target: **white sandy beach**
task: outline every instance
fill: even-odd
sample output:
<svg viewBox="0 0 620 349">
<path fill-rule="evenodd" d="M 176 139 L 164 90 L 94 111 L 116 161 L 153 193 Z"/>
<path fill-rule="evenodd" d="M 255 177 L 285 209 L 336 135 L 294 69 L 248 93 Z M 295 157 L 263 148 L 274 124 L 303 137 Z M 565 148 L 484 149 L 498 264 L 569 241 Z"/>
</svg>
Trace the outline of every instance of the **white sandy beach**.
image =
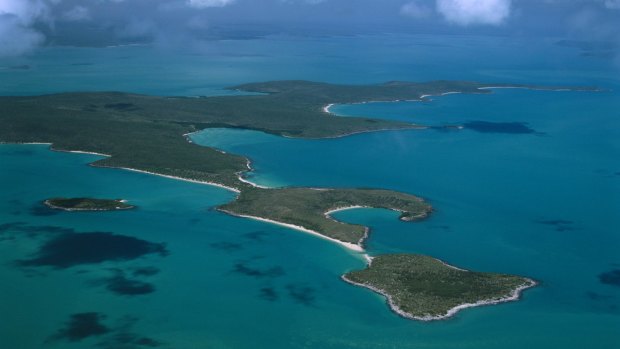
<svg viewBox="0 0 620 349">
<path fill-rule="evenodd" d="M 344 242 L 333 238 L 328 237 L 315 231 L 300 226 L 268 219 L 254 216 L 246 215 L 239 214 L 224 210 L 221 211 L 234 216 L 252 219 L 282 226 L 307 233 L 316 236 L 336 243 L 347 248 L 348 249 L 357 252 L 363 252 L 365 251 L 361 246 L 351 243 Z"/>
<path fill-rule="evenodd" d="M 243 177 L 241 173 L 239 174 L 238 175 L 238 179 L 242 182 L 251 185 L 252 187 L 264 189 L 269 189 L 269 187 L 263 186 L 252 182 L 244 178 Z"/>
<path fill-rule="evenodd" d="M 252 187 L 264 189 L 270 189 L 269 187 L 260 185 L 252 182 L 248 180 L 243 177 L 244 173 L 250 172 L 253 171 L 251 164 L 251 160 L 246 158 L 246 163 L 247 171 L 243 171 L 237 172 L 237 176 L 240 181 L 247 184 L 251 185 Z"/>
<path fill-rule="evenodd" d="M 352 206 L 348 206 L 338 207 L 325 212 L 324 215 L 329 218 L 333 218 L 331 216 L 331 214 L 336 212 L 348 210 L 352 209 L 363 208 L 372 208 L 368 206 L 354 205 L 350 205 Z"/>
<path fill-rule="evenodd" d="M 324 112 L 330 114 L 331 114 L 330 109 L 334 104 L 335 103 L 331 103 L 327 105 L 323 108 L 323 110 Z"/>
<path fill-rule="evenodd" d="M 121 167 L 106 167 L 109 168 L 113 168 L 125 170 L 135 172 L 153 175 L 167 178 L 189 182 L 214 186 L 222 188 L 237 193 L 241 193 L 238 189 L 213 182 L 196 180 L 179 177 L 151 172 L 143 170 Z M 83 154 L 96 155 L 106 157 L 111 157 L 111 155 L 93 152 L 80 151 L 70 150 L 61 150 L 50 147 L 51 151 L 65 152 L 79 154 Z M 36 144 L 51 145 L 51 143 L 18 143 L 21 144 Z M 99 167 L 105 167 L 104 165 Z"/>
<path fill-rule="evenodd" d="M 129 168 L 119 167 L 108 167 L 111 168 L 116 168 L 136 172 L 153 175 L 167 178 L 179 180 L 193 183 L 209 185 L 219 187 L 236 193 L 240 193 L 239 189 L 213 182 L 196 180 L 179 177 L 168 175 L 161 174 L 147 171 Z"/>
</svg>

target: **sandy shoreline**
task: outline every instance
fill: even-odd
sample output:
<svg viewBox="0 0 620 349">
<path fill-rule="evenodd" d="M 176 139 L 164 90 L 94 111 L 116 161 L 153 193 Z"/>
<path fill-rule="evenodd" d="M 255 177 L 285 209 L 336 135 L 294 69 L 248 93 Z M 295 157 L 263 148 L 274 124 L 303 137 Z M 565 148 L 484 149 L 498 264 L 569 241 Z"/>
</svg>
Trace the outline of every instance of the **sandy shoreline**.
<svg viewBox="0 0 620 349">
<path fill-rule="evenodd" d="M 372 208 L 368 206 L 354 205 L 350 205 L 352 206 L 348 206 L 338 207 L 324 212 L 324 214 L 327 218 L 331 218 L 334 219 L 331 216 L 331 214 L 336 212 L 348 210 L 352 209 L 363 208 Z"/>
<path fill-rule="evenodd" d="M 214 186 L 228 190 L 236 193 L 240 193 L 240 190 L 236 188 L 227 186 L 217 183 L 213 182 L 190 179 L 168 175 L 151 172 L 143 170 L 121 167 L 108 167 L 106 168 L 120 169 L 135 172 L 153 175 L 172 179 L 184 181 L 194 183 Z M 99 167 L 107 167 L 105 166 L 96 166 Z"/>
<path fill-rule="evenodd" d="M 290 224 L 255 216 L 245 215 L 239 214 L 225 210 L 220 209 L 220 211 L 228 214 L 234 216 L 256 220 L 273 224 L 290 228 L 295 230 L 304 232 L 336 243 L 347 248 L 348 249 L 357 252 L 364 252 L 365 250 L 360 246 L 356 244 L 344 242 L 324 235 L 315 231 L 305 228 L 301 226 Z"/>
<path fill-rule="evenodd" d="M 323 107 L 323 112 L 330 114 L 331 114 L 330 109 L 334 104 L 335 103 L 331 103 Z"/>
<path fill-rule="evenodd" d="M 454 94 L 461 94 L 464 92 L 454 91 L 448 91 L 450 92 L 446 92 L 438 94 L 425 94 L 420 96 L 421 99 L 425 100 L 429 97 L 438 96 L 442 96 Z"/>
<path fill-rule="evenodd" d="M 420 130 L 429 129 L 429 127 L 427 126 L 418 125 L 414 124 L 410 124 L 410 126 L 406 127 L 383 128 L 379 129 L 368 130 L 356 131 L 342 134 L 333 136 L 322 137 L 318 138 L 304 138 L 307 139 L 335 139 L 349 136 L 353 135 L 373 132 L 390 131 L 414 130 Z M 288 138 L 295 138 L 297 137 L 282 136 Z"/>
<path fill-rule="evenodd" d="M 94 155 L 106 157 L 111 157 L 111 155 L 99 153 L 94 152 L 78 151 L 59 150 L 53 149 L 50 150 L 62 152 L 67 152 L 71 153 L 80 154 Z"/>
<path fill-rule="evenodd" d="M 194 183 L 214 186 L 238 193 L 240 193 L 239 189 L 213 182 L 190 179 L 168 175 L 142 170 L 130 168 L 122 167 L 102 166 L 94 165 L 94 167 L 109 168 L 114 169 L 118 169 L 141 173 L 147 174 L 178 180 Z M 55 149 L 52 147 L 52 143 L 42 142 L 25 142 L 23 143 L 2 143 L 5 144 L 13 144 L 36 145 L 50 145 L 50 150 L 52 151 L 72 153 L 76 154 L 80 154 L 95 155 L 105 157 L 111 157 L 111 155 L 107 154 L 92 152 L 73 150 L 69 150 Z"/>
<path fill-rule="evenodd" d="M 269 187 L 263 186 L 252 182 L 244 178 L 243 177 L 241 173 L 237 175 L 239 180 L 240 181 L 249 185 L 256 188 L 266 189 L 270 189 Z"/>
<path fill-rule="evenodd" d="M 247 171 L 243 171 L 237 172 L 237 176 L 240 181 L 249 185 L 256 188 L 267 189 L 271 189 L 271 188 L 254 183 L 244 178 L 243 175 L 246 173 L 253 171 L 252 167 L 251 166 L 251 160 L 248 158 L 246 158 L 246 163 Z"/>
<path fill-rule="evenodd" d="M 428 321 L 443 320 L 451 318 L 461 310 L 481 306 L 492 305 L 519 300 L 523 291 L 537 285 L 538 283 L 532 279 L 526 278 L 526 282 L 513 290 L 506 296 L 495 299 L 483 300 L 473 303 L 466 303 L 458 305 L 450 309 L 444 315 L 439 315 L 415 316 L 402 310 L 396 305 L 392 296 L 385 292 L 385 291 L 370 285 L 355 282 L 346 278 L 346 276 L 342 274 L 341 279 L 346 282 L 356 286 L 367 288 L 385 297 L 388 304 L 391 310 L 402 317 L 409 319 L 423 321 Z M 372 257 L 368 256 L 370 259 L 369 267 L 372 261 Z"/>
</svg>

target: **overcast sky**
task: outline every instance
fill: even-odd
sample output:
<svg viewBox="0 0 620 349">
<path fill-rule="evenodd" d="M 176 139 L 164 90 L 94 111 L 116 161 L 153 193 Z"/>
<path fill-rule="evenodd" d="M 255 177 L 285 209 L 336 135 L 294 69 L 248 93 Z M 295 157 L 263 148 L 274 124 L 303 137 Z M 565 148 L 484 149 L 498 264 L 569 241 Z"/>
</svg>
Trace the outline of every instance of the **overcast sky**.
<svg viewBox="0 0 620 349">
<path fill-rule="evenodd" d="M 299 35 L 349 35 L 387 32 L 537 36 L 549 36 L 591 41 L 605 41 L 620 45 L 620 0 L 0 0 L 0 56 L 21 55 L 43 45 L 64 44 L 96 45 L 100 43 L 146 41 L 166 43 L 213 39 L 224 36 L 247 36 L 280 33 Z"/>
</svg>

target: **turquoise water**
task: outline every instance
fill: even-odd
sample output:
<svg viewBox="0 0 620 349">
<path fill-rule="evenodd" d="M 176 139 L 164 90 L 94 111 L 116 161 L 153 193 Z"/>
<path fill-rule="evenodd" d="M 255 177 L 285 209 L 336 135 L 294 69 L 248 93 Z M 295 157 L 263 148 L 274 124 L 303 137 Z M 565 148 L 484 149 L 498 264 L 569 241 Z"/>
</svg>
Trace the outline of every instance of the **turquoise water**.
<svg viewBox="0 0 620 349">
<path fill-rule="evenodd" d="M 468 129 L 457 131 L 419 130 L 371 133 L 330 140 L 286 139 L 254 131 L 214 129 L 192 135 L 195 142 L 251 157 L 255 171 L 249 178 L 268 186 L 384 187 L 421 195 L 437 209 L 429 220 L 417 223 L 401 223 L 393 211 L 362 209 L 336 213 L 339 219 L 371 226 L 369 253 L 410 252 L 430 254 L 462 267 L 526 275 L 541 281 L 541 286 L 527 292 L 520 302 L 466 310 L 451 320 L 426 324 L 403 319 L 389 312 L 382 297 L 339 281 L 341 273 L 364 266 L 360 257 L 328 242 L 292 230 L 221 214 L 211 208 L 232 199 L 233 194 L 221 189 L 120 170 L 88 167 L 97 156 L 50 152 L 45 145 L 0 145 L 0 224 L 22 222 L 0 233 L 0 314 L 0 348 L 91 348 L 146 347 L 137 340 L 147 336 L 167 348 L 440 348 L 610 348 L 620 346 L 620 287 L 599 282 L 599 274 L 619 269 L 620 227 L 620 146 L 618 72 L 609 62 L 578 57 L 578 52 L 554 46 L 552 41 L 531 42 L 469 37 L 385 36 L 375 37 L 306 39 L 277 37 L 262 40 L 214 42 L 207 52 L 180 54 L 161 52 L 149 47 L 122 47 L 102 49 L 53 48 L 19 61 L 0 62 L 1 67 L 28 63 L 30 71 L 0 70 L 3 94 L 31 94 L 78 90 L 124 90 L 165 95 L 221 94 L 226 86 L 249 81 L 300 78 L 346 83 L 375 82 L 393 80 L 462 79 L 549 84 L 595 84 L 612 90 L 600 93 L 496 90 L 493 95 L 451 95 L 433 98 L 432 102 L 377 103 L 333 106 L 333 113 L 405 120 L 430 125 L 459 124 L 474 121 L 527 123 L 535 134 L 483 133 Z M 24 266 L 15 261 L 26 260 L 63 228 L 75 233 L 106 232 L 164 245 L 168 254 L 149 253 L 137 258 L 61 268 Z M 123 197 L 140 206 L 136 211 L 51 214 L 38 203 L 51 196 Z M 62 331 L 72 313 L 101 312 L 108 333 L 79 340 Z M 110 292 L 109 283 L 119 273 L 152 286 L 154 292 L 131 296 Z M 158 273 L 140 277 L 131 273 L 147 266 Z M 525 46 L 537 54 L 522 55 Z"/>
</svg>

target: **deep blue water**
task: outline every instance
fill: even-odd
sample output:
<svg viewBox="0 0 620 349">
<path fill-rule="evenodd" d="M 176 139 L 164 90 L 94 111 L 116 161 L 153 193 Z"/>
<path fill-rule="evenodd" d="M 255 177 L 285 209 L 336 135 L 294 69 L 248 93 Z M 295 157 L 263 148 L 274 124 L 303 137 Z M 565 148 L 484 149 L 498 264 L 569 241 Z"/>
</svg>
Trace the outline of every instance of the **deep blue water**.
<svg viewBox="0 0 620 349">
<path fill-rule="evenodd" d="M 227 93 L 222 88 L 242 82 L 278 79 L 307 79 L 345 83 L 369 83 L 393 80 L 467 79 L 484 81 L 544 84 L 597 85 L 611 90 L 599 93 L 497 90 L 491 95 L 447 95 L 424 102 L 378 103 L 333 106 L 332 112 L 345 116 L 360 115 L 409 121 L 427 125 L 469 124 L 481 126 L 456 131 L 420 130 L 369 133 L 328 140 L 287 139 L 254 131 L 214 129 L 192 135 L 196 142 L 251 157 L 255 170 L 250 179 L 268 186 L 382 187 L 421 195 L 437 209 L 428 220 L 417 223 L 398 222 L 396 213 L 365 208 L 337 213 L 337 218 L 370 226 L 369 253 L 412 252 L 429 254 L 465 268 L 527 275 L 541 281 L 541 286 L 527 292 L 520 302 L 466 310 L 446 322 L 423 323 L 402 319 L 390 312 L 381 297 L 339 281 L 341 273 L 364 266 L 360 257 L 324 240 L 279 227 L 225 215 L 211 209 L 234 198 L 232 193 L 216 188 L 125 171 L 88 167 L 97 156 L 50 152 L 45 145 L 0 145 L 0 338 L 0 348 L 93 348 L 143 347 L 155 340 L 165 348 L 543 348 L 610 348 L 620 346 L 620 291 L 614 271 L 620 269 L 620 121 L 619 74 L 611 62 L 578 56 L 578 51 L 553 45 L 554 40 L 526 41 L 474 37 L 380 36 L 374 37 L 305 39 L 280 37 L 258 40 L 214 42 L 208 52 L 178 54 L 148 47 L 84 48 L 51 48 L 18 60 L 0 61 L 0 66 L 29 65 L 29 70 L 0 70 L 1 94 L 34 94 L 76 90 L 119 90 L 166 95 L 206 95 Z M 54 213 L 42 207 L 39 201 L 52 196 L 89 196 L 126 198 L 140 207 L 134 211 L 95 213 Z M 96 252 L 105 260 L 91 263 L 77 254 L 50 255 L 45 248 L 93 235 L 104 242 Z M 120 241 L 127 248 L 117 255 L 104 247 Z M 518 125 L 534 131 L 525 134 Z"/>
</svg>

